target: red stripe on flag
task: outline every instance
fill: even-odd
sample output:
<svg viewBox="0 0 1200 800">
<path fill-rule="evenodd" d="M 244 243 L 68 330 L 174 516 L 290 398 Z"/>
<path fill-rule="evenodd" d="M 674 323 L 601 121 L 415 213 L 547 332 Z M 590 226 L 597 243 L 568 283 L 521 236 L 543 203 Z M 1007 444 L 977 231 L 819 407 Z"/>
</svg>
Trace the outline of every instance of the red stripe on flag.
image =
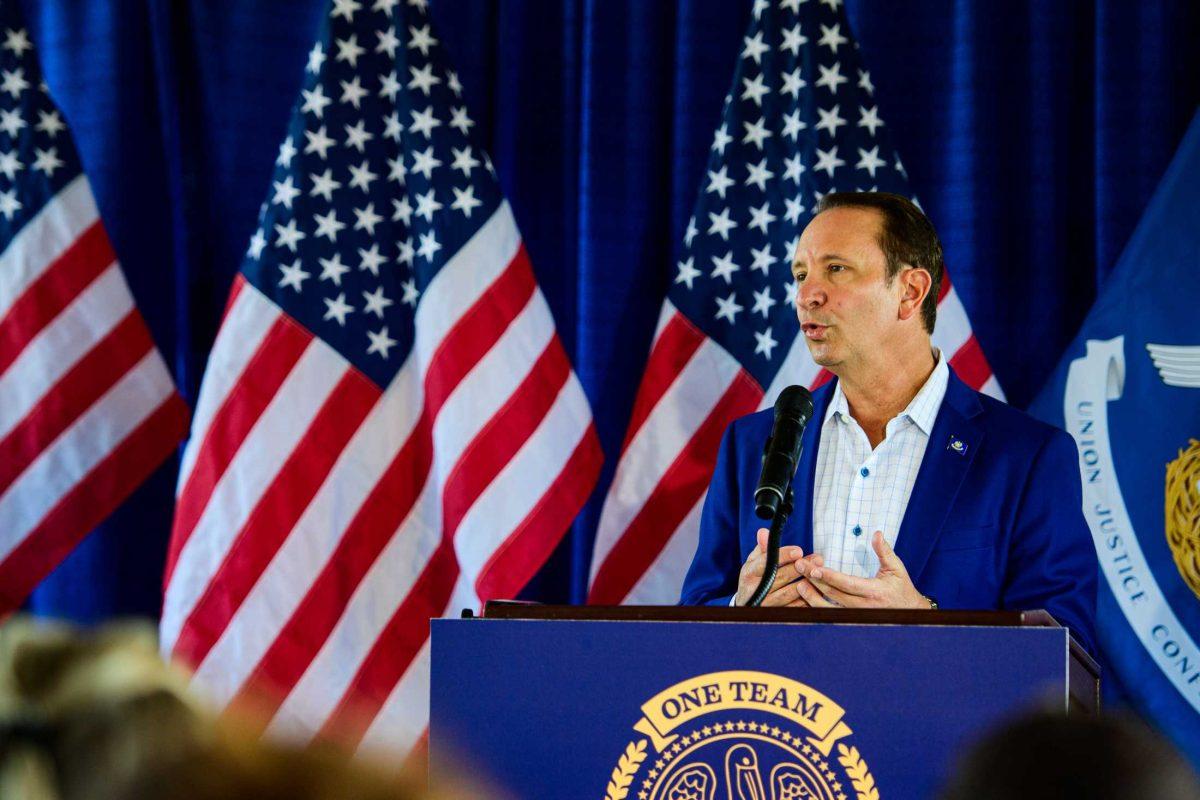
<svg viewBox="0 0 1200 800">
<path fill-rule="evenodd" d="M 525 519 L 497 550 L 482 570 L 476 582 L 476 592 L 481 599 L 509 598 L 520 591 L 546 561 L 589 496 L 600 471 L 604 456 L 594 428 L 590 424 L 588 429 L 558 477 Z"/>
<path fill-rule="evenodd" d="M 410 592 L 372 646 L 338 706 L 322 729 L 322 735 L 336 735 L 337 740 L 355 746 L 423 645 L 428 634 L 428 617 L 440 615 L 449 603 L 460 572 L 452 543 L 462 516 L 457 510 L 467 510 L 543 419 L 558 391 L 546 391 L 546 384 L 561 369 L 560 387 L 569 375 L 569 365 L 556 337 L 510 400 L 469 445 L 445 485 L 443 496 L 443 539 Z M 541 533 L 537 516 L 530 523 L 532 531 Z M 562 513 L 547 509 L 543 514 Z"/>
<path fill-rule="evenodd" d="M 426 482 L 433 454 L 429 417 L 423 416 L 410 436 L 356 514 L 328 560 L 291 617 L 276 637 L 231 704 L 236 707 L 246 707 L 263 714 L 264 725 L 277 710 L 289 691 L 301 677 L 336 625 L 354 591 L 411 510 Z"/>
<path fill-rule="evenodd" d="M 424 730 L 408 754 L 404 757 L 402 773 L 412 775 L 427 774 L 429 767 L 429 734 L 428 725 Z M 448 779 L 456 782 L 460 779 L 456 776 L 434 776 L 434 782 L 444 783 Z"/>
<path fill-rule="evenodd" d="M 463 517 L 486 488 L 533 433 L 546 415 L 570 374 L 570 366 L 559 340 L 554 336 L 526 377 L 506 402 L 483 427 L 465 449 L 446 479 L 443 497 L 443 535 L 454 536 Z"/>
<path fill-rule="evenodd" d="M 237 300 L 247 283 L 245 276 L 239 272 L 234 278 L 227 301 L 223 310 L 221 320 L 222 326 L 236 303 Z"/>
<path fill-rule="evenodd" d="M 97 525 L 128 497 L 137 486 L 174 451 L 176 443 L 187 433 L 188 409 L 178 394 L 172 393 L 169 397 L 67 493 L 0 565 L 0 613 L 11 611 L 20 605 L 36 585 Z"/>
<path fill-rule="evenodd" d="M 0 442 L 0 496 L 32 461 L 149 352 L 153 346 L 148 330 L 136 310 L 131 310 L 103 339 L 44 394 L 26 416 Z"/>
<path fill-rule="evenodd" d="M 181 630 L 173 652 L 192 665 L 202 662 L 291 531 L 346 445 L 381 395 L 377 386 L 356 370 L 350 369 L 343 376 L 327 398 L 300 440 L 257 503 L 203 594 L 191 611 Z"/>
<path fill-rule="evenodd" d="M 834 376 L 832 373 L 825 369 L 821 369 L 808 388 L 811 390 L 815 390 L 832 380 Z"/>
<path fill-rule="evenodd" d="M 597 573 L 588 600 L 592 604 L 620 604 L 651 564 L 708 486 L 721 437 L 731 420 L 755 410 L 764 392 L 746 372 L 739 370 L 733 381 L 660 480 L 638 513 L 609 553 Z"/>
<path fill-rule="evenodd" d="M 117 259 L 101 224 L 98 220 L 75 240 L 41 276 L 37 278 L 13 304 L 0 323 L 0 375 L 5 372 L 32 338 L 57 316 L 98 276 Z"/>
<path fill-rule="evenodd" d="M 939 292 L 937 300 L 939 305 L 949 292 L 951 288 L 951 283 L 948 275 L 944 273 L 939 288 Z"/>
<path fill-rule="evenodd" d="M 978 391 L 991 376 L 991 371 L 976 337 L 972 334 L 950 359 L 949 364 L 963 381 Z"/>
<path fill-rule="evenodd" d="M 682 314 L 675 312 L 665 326 L 653 345 L 636 398 L 622 448 L 624 452 L 654 408 L 705 339 L 705 335 Z"/>
<path fill-rule="evenodd" d="M 398 680 L 403 676 L 428 638 L 430 619 L 443 613 L 459 573 L 452 542 L 444 538 L 426 566 L 417 582 L 389 620 L 334 711 L 324 723 L 318 734 L 321 738 L 330 738 L 352 749 L 357 746 Z"/>
<path fill-rule="evenodd" d="M 534 289 L 532 269 L 522 248 L 499 278 L 459 320 L 435 350 L 425 380 L 426 399 L 422 417 L 381 478 L 356 513 L 335 550 L 297 608 L 234 699 L 233 704 L 270 716 L 274 713 L 328 638 L 359 583 L 411 510 L 427 480 L 433 453 L 432 420 L 446 399 L 526 305 Z"/>
<path fill-rule="evenodd" d="M 164 577 L 164 588 L 169 584 L 181 551 L 198 523 L 218 483 L 246 438 L 312 340 L 312 335 L 286 315 L 281 315 L 272 325 L 236 383 L 213 417 L 185 485 L 178 495 Z"/>
<path fill-rule="evenodd" d="M 521 246 L 506 269 L 481 296 L 459 319 L 438 346 L 431 361 L 440 361 L 442 366 L 436 371 L 430 370 L 425 379 L 426 405 L 430 412 L 431 418 L 435 418 L 446 398 L 494 344 L 529 301 L 536 287 L 534 276 L 525 248 Z"/>
</svg>

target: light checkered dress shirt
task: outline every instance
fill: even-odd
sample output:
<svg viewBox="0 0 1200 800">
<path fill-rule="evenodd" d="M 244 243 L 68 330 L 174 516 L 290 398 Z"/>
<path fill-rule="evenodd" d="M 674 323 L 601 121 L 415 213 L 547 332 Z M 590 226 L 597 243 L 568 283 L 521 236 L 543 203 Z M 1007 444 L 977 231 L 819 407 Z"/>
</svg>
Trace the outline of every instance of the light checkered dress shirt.
<svg viewBox="0 0 1200 800">
<path fill-rule="evenodd" d="M 872 451 L 867 435 L 851 415 L 840 384 L 836 385 L 823 421 L 815 477 L 816 491 L 813 508 L 814 552 L 822 555 L 828 567 L 854 576 L 873 577 L 880 567 L 870 541 L 875 530 L 881 530 L 889 544 L 894 547 L 903 516 L 924 456 L 929 437 L 946 391 L 949 373 L 944 357 L 938 352 L 935 369 L 905 410 L 886 424 L 884 440 Z"/>
</svg>

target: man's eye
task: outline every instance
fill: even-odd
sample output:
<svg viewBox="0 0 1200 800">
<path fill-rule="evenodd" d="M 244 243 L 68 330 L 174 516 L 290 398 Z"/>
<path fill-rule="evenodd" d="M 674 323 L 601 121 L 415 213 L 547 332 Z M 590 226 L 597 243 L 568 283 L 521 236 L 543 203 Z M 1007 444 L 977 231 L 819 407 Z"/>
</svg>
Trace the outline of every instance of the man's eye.
<svg viewBox="0 0 1200 800">
<path fill-rule="evenodd" d="M 804 281 L 806 277 L 806 273 L 795 273 L 794 278 L 797 283 L 800 283 Z"/>
<path fill-rule="evenodd" d="M 842 265 L 834 263 L 835 264 L 830 264 L 828 268 L 830 272 L 842 272 L 846 268 Z"/>
</svg>

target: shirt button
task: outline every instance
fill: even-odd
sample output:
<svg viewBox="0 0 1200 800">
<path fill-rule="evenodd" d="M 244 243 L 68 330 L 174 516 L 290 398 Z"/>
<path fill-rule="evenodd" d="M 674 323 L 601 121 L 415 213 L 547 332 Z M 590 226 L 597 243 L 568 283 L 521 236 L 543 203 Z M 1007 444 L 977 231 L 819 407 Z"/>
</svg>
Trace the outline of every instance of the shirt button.
<svg viewBox="0 0 1200 800">
<path fill-rule="evenodd" d="M 852 530 L 853 536 L 858 536 L 862 534 L 862 529 L 860 525 L 856 525 Z"/>
<path fill-rule="evenodd" d="M 865 478 L 869 476 L 870 470 L 866 467 L 862 467 L 860 470 L 860 475 Z"/>
</svg>

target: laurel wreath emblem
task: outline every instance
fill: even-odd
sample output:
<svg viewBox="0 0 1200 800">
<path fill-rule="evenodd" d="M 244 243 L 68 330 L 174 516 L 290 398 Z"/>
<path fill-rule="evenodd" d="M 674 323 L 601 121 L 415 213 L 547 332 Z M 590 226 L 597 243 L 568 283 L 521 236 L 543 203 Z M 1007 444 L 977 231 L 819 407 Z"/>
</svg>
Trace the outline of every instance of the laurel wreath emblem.
<svg viewBox="0 0 1200 800">
<path fill-rule="evenodd" d="M 1192 438 L 1189 448 L 1179 450 L 1179 457 L 1166 465 L 1165 492 L 1165 528 L 1168 542 L 1173 558 L 1182 578 L 1192 591 L 1200 598 L 1200 488 L 1200 442 Z"/>
<path fill-rule="evenodd" d="M 874 779 L 856 747 L 838 743 L 837 747 L 839 763 L 844 767 L 855 791 L 858 800 L 878 800 L 879 794 Z"/>
<path fill-rule="evenodd" d="M 634 776 L 647 756 L 647 739 L 642 739 L 636 742 L 629 742 L 619 760 L 617 767 L 613 769 L 606 791 L 605 800 L 624 800 L 627 796 Z"/>
</svg>

